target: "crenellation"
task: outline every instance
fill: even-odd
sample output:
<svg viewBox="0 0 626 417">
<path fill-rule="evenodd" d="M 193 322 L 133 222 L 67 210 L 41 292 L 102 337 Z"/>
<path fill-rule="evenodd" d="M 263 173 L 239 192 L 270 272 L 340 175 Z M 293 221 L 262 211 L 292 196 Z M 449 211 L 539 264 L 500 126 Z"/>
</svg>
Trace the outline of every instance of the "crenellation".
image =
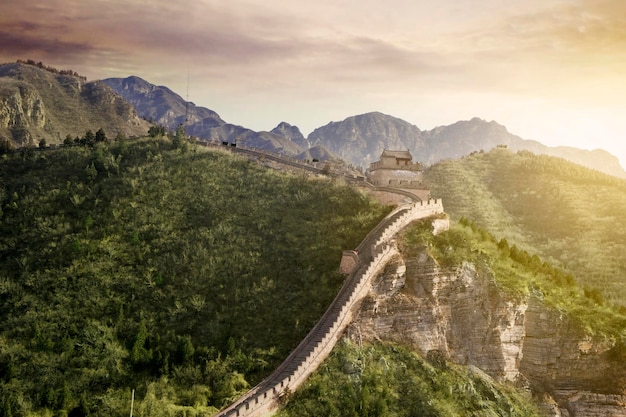
<svg viewBox="0 0 626 417">
<path fill-rule="evenodd" d="M 355 251 L 344 251 L 340 266 L 342 270 L 352 266 L 344 285 L 327 311 L 318 323 L 275 372 L 229 407 L 215 416 L 229 416 L 256 417 L 268 414 L 278 407 L 278 400 L 287 390 L 294 391 L 322 362 L 330 352 L 353 318 L 354 312 L 366 295 L 372 282 L 390 259 L 398 253 L 392 242 L 392 237 L 412 221 L 444 212 L 441 200 L 429 200 L 425 202 L 419 201 L 409 206 L 402 207 L 395 210 L 372 231 L 358 247 L 365 248 L 370 241 L 371 256 Z M 266 396 L 269 389 L 274 393 L 271 397 Z M 385 228 L 378 227 L 386 223 Z M 324 333 L 320 341 L 320 333 Z M 281 378 L 285 373 L 287 377 Z"/>
</svg>

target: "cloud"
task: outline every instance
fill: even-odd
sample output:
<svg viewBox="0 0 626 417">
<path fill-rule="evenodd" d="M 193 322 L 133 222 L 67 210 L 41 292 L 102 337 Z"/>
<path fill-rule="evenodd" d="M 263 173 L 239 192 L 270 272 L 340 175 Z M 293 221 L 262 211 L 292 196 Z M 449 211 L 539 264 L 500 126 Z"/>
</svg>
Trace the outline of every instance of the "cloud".
<svg viewBox="0 0 626 417">
<path fill-rule="evenodd" d="M 449 3 L 437 6 L 436 24 L 428 25 L 428 13 L 432 8 L 422 3 L 396 0 L 384 7 L 373 0 L 352 8 L 348 3 L 323 1 L 312 3 L 271 1 L 260 2 L 240 0 L 229 2 L 202 0 L 182 4 L 165 0 L 49 1 L 22 0 L 12 5 L 0 5 L 0 54 L 8 56 L 81 65 L 79 72 L 98 77 L 139 74 L 163 84 L 178 77 L 189 68 L 193 75 L 223 92 L 272 92 L 313 97 L 339 90 L 363 94 L 415 94 L 421 91 L 502 92 L 517 94 L 570 90 L 573 83 L 588 83 L 589 78 L 600 78 L 623 66 L 626 37 L 625 4 L 620 0 L 586 0 L 573 4 L 569 1 L 551 0 L 540 7 L 505 7 L 498 1 L 482 0 L 478 6 L 469 8 L 453 6 Z"/>
<path fill-rule="evenodd" d="M 45 37 L 37 36 L 32 36 L 31 33 L 40 31 L 41 27 L 36 24 L 28 22 L 19 22 L 12 25 L 3 25 L 0 29 L 0 54 L 6 56 L 28 58 L 33 55 L 49 57 L 53 56 L 58 59 L 72 59 L 90 51 L 94 48 L 86 43 L 78 41 L 67 41 L 54 38 L 52 34 Z"/>
</svg>

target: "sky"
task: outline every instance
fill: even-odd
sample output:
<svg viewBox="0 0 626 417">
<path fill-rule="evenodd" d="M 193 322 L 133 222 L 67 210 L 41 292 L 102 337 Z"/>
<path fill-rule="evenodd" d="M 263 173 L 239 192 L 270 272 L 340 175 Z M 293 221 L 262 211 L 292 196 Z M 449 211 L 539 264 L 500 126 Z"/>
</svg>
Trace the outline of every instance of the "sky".
<svg viewBox="0 0 626 417">
<path fill-rule="evenodd" d="M 136 75 L 152 83 L 167 86 L 188 100 L 217 112 L 225 121 L 257 130 L 270 130 L 282 121 L 298 126 L 305 136 L 315 128 L 374 110 L 400 118 L 425 130 L 477 117 L 505 125 L 511 133 L 552 146 L 564 145 L 588 149 L 604 148 L 617 156 L 626 168 L 626 0 L 387 0 L 262 0 L 200 0 L 177 2 L 163 0 L 0 0 L 0 63 L 29 58 L 60 69 L 73 69 L 90 80 Z"/>
</svg>

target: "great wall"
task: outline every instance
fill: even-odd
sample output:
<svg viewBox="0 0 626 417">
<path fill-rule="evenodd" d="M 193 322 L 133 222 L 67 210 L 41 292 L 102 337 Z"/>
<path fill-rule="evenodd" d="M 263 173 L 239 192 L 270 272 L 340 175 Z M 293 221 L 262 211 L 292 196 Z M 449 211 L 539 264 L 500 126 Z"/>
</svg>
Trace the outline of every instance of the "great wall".
<svg viewBox="0 0 626 417">
<path fill-rule="evenodd" d="M 382 220 L 375 228 L 371 230 L 355 250 L 345 250 L 339 268 L 347 276 L 342 287 L 333 301 L 319 321 L 301 342 L 272 374 L 229 406 L 213 416 L 215 417 L 259 417 L 271 414 L 279 407 L 285 396 L 294 391 L 313 373 L 329 354 L 346 329 L 367 293 L 373 280 L 397 252 L 393 239 L 396 234 L 413 221 L 444 213 L 442 199 L 422 201 L 416 196 L 407 192 L 387 187 L 378 187 L 368 184 L 370 188 L 380 191 L 399 194 L 412 199 L 413 203 L 399 206 Z M 287 158 L 282 155 L 261 150 L 241 147 L 228 146 L 232 151 L 255 157 L 270 158 L 278 162 L 316 173 L 323 173 L 323 169 L 305 162 Z M 227 146 L 226 144 L 204 142 L 202 146 Z M 365 178 L 347 178 L 351 180 L 365 182 Z"/>
</svg>

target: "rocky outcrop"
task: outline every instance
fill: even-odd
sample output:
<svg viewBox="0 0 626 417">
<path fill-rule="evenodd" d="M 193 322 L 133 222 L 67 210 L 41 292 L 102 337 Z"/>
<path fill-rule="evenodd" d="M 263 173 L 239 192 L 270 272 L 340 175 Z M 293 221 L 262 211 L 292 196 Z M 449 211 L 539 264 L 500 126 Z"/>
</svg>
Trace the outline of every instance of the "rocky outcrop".
<svg viewBox="0 0 626 417">
<path fill-rule="evenodd" d="M 452 271 L 442 270 L 424 250 L 416 258 L 405 259 L 401 256 L 396 257 L 372 288 L 355 323 L 362 337 L 408 343 L 424 355 L 434 351 L 457 363 L 476 366 L 498 380 L 511 382 L 523 389 L 531 390 L 543 402 L 547 415 L 575 417 L 588 416 L 626 416 L 626 371 L 620 358 L 612 356 L 612 343 L 590 337 L 574 322 L 558 311 L 544 305 L 539 294 L 516 298 L 503 295 L 488 272 L 476 269 L 472 264 L 464 263 L 462 267 Z"/>
<path fill-rule="evenodd" d="M 120 96 L 100 82 L 87 82 L 81 77 L 21 63 L 0 65 L 0 138 L 6 138 L 15 145 L 20 146 L 29 144 L 36 145 L 42 138 L 49 144 L 61 143 L 66 135 L 81 136 L 88 130 L 95 131 L 102 128 L 109 137 L 114 137 L 119 133 L 129 136 L 134 135 L 145 135 L 149 126 L 147 122 L 139 118 L 133 107 Z"/>
<path fill-rule="evenodd" d="M 37 128 L 44 128 L 46 121 L 46 114 L 43 102 L 38 93 L 29 87 L 17 84 L 12 91 L 7 91 L 0 98 L 0 127 L 7 128 L 11 128 L 17 126 L 31 126 Z"/>
</svg>

